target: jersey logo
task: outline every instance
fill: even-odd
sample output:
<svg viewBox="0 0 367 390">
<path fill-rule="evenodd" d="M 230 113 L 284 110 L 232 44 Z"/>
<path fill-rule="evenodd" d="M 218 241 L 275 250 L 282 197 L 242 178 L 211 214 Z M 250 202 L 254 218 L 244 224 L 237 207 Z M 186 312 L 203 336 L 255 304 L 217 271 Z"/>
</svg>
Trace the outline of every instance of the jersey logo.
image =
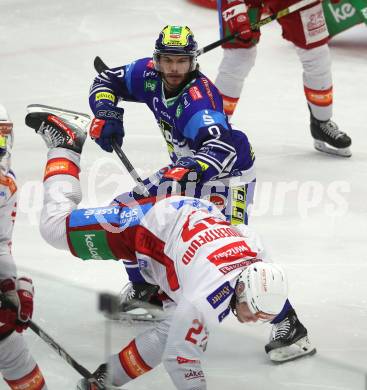
<svg viewBox="0 0 367 390">
<path fill-rule="evenodd" d="M 196 86 L 194 86 L 189 89 L 189 93 L 192 99 L 195 101 L 203 98 L 203 97 L 198 87 Z"/>
<path fill-rule="evenodd" d="M 209 98 L 212 105 L 213 109 L 216 109 L 216 105 L 214 99 L 214 97 L 210 89 L 209 82 L 206 78 L 201 78 L 201 80 L 204 86 L 206 92 Z"/>
<path fill-rule="evenodd" d="M 218 321 L 221 322 L 229 315 L 230 311 L 230 307 L 228 306 L 223 312 L 218 315 Z"/>
<path fill-rule="evenodd" d="M 200 361 L 198 360 L 189 359 L 184 357 L 179 356 L 178 355 L 176 359 L 179 365 L 180 364 L 197 364 L 199 363 L 200 365 Z"/>
<path fill-rule="evenodd" d="M 120 227 L 123 228 L 139 225 L 141 221 L 144 216 L 152 207 L 152 203 L 145 203 L 147 204 L 138 205 L 134 207 L 124 207 L 121 209 L 120 216 Z"/>
<path fill-rule="evenodd" d="M 218 209 L 222 211 L 226 207 L 227 201 L 225 195 L 214 193 L 211 194 L 203 197 L 203 199 L 204 199 L 208 200 L 216 206 L 217 206 Z"/>
<path fill-rule="evenodd" d="M 228 264 L 218 269 L 222 274 L 226 274 L 235 270 L 239 268 L 246 268 L 253 263 L 261 261 L 262 260 L 258 259 L 254 258 L 256 259 L 250 259 Z"/>
<path fill-rule="evenodd" d="M 114 103 L 116 99 L 114 95 L 111 93 L 104 91 L 102 92 L 100 92 L 95 95 L 95 101 L 104 100 L 108 100 L 113 102 Z"/>
<path fill-rule="evenodd" d="M 179 105 L 177 107 L 175 115 L 177 119 L 178 118 L 182 115 L 183 109 L 183 107 L 181 103 L 179 103 Z"/>
<path fill-rule="evenodd" d="M 152 59 L 147 63 L 147 68 L 154 69 L 154 63 Z"/>
<path fill-rule="evenodd" d="M 144 91 L 149 91 L 154 92 L 156 90 L 157 84 L 157 80 L 150 79 L 146 79 L 144 83 Z"/>
<path fill-rule="evenodd" d="M 72 246 L 77 257 L 78 257 L 84 260 L 94 259 L 94 260 L 117 259 L 110 249 L 108 241 L 107 232 L 103 230 L 83 230 L 79 231 L 69 231 L 69 239 Z"/>
<path fill-rule="evenodd" d="M 119 225 L 120 217 L 119 219 L 120 208 L 117 206 L 111 206 L 107 207 L 103 207 L 84 209 L 77 209 L 72 212 L 70 216 L 69 223 L 70 228 L 78 228 L 83 226 L 87 226 L 98 225 L 102 223 L 106 223 L 115 226 Z"/>
<path fill-rule="evenodd" d="M 220 248 L 213 252 L 207 256 L 208 260 L 217 266 L 225 263 L 229 263 L 247 257 L 256 257 L 257 253 L 252 251 L 248 246 L 245 241 L 240 241 L 238 242 L 231 243 Z"/>
<path fill-rule="evenodd" d="M 212 116 L 206 113 L 204 114 L 203 115 L 203 120 L 205 125 L 211 125 L 215 123 L 215 122 Z"/>
<path fill-rule="evenodd" d="M 234 290 L 230 285 L 228 281 L 227 281 L 209 295 L 208 294 L 207 300 L 211 306 L 215 309 L 231 296 L 233 294 Z"/>
</svg>

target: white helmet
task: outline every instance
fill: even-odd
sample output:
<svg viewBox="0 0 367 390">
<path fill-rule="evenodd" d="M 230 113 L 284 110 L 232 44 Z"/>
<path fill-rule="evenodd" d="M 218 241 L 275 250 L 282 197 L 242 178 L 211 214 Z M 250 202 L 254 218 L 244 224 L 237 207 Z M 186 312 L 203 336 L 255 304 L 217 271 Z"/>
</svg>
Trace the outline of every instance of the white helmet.
<svg viewBox="0 0 367 390">
<path fill-rule="evenodd" d="M 265 263 L 260 261 L 252 264 L 245 269 L 239 276 L 236 288 L 236 297 L 238 303 L 246 302 L 250 310 L 253 314 L 260 313 L 276 315 L 282 310 L 288 295 L 287 279 L 283 270 L 277 265 L 270 263 Z"/>
<path fill-rule="evenodd" d="M 10 167 L 10 161 L 11 151 L 13 143 L 13 124 L 4 106 L 0 104 L 0 167 L 1 171 L 8 171 Z"/>
</svg>

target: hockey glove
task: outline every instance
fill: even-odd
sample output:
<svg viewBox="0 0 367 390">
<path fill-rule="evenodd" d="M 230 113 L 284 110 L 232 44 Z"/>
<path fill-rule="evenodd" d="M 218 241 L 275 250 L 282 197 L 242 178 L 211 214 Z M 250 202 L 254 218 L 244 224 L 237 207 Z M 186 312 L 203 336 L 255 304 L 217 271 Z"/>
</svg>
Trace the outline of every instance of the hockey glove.
<svg viewBox="0 0 367 390">
<path fill-rule="evenodd" d="M 224 21 L 227 25 L 230 31 L 231 35 L 239 34 L 237 38 L 246 41 L 250 41 L 253 37 L 253 31 L 252 33 L 249 17 L 247 11 L 247 7 L 243 1 L 237 0 L 238 1 L 231 2 L 225 7 L 222 12 L 222 16 Z"/>
<path fill-rule="evenodd" d="M 174 181 L 178 182 L 182 184 L 189 182 L 199 182 L 200 178 L 203 171 L 202 167 L 198 161 L 193 158 L 189 157 L 181 157 L 176 163 L 176 164 L 163 173 L 162 178 L 159 183 L 170 181 Z"/>
<path fill-rule="evenodd" d="M 9 320 L 8 324 L 13 325 L 15 330 L 19 333 L 25 330 L 28 326 L 28 321 L 32 318 L 33 310 L 33 301 L 34 289 L 33 284 L 31 279 L 23 277 L 15 279 L 7 279 L 3 280 L 0 284 L 0 289 L 8 299 L 16 308 L 15 316 L 13 315 L 9 315 L 8 320 Z"/>
<path fill-rule="evenodd" d="M 116 139 L 115 140 L 120 147 L 124 136 L 123 119 L 124 109 L 113 105 L 109 103 L 104 103 L 97 108 L 97 111 L 93 120 L 90 127 L 90 135 L 93 140 L 104 150 L 108 152 L 113 152 L 112 143 L 112 139 Z"/>
</svg>

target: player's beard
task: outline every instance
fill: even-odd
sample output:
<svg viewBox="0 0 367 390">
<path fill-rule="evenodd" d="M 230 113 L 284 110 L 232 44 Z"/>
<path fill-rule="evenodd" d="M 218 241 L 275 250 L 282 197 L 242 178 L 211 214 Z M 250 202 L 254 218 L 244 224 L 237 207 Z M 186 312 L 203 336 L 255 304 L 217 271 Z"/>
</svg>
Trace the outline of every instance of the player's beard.
<svg viewBox="0 0 367 390">
<path fill-rule="evenodd" d="M 181 74 L 169 74 L 168 77 L 162 73 L 162 78 L 165 89 L 166 94 L 170 96 L 166 96 L 168 97 L 172 97 L 178 94 L 187 83 L 189 78 L 189 73 Z M 178 76 L 173 78 L 172 77 L 172 76 Z"/>
</svg>

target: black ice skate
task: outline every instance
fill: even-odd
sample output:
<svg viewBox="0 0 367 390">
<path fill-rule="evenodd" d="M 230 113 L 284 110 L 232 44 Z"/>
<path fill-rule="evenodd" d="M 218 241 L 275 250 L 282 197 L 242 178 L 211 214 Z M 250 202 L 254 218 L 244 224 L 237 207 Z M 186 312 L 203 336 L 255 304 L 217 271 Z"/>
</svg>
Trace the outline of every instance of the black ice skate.
<svg viewBox="0 0 367 390">
<path fill-rule="evenodd" d="M 89 125 L 90 119 L 89 115 L 42 105 L 31 105 L 27 107 L 29 112 L 26 117 L 25 120 L 26 125 L 36 130 L 36 133 L 42 136 L 48 148 L 60 147 L 72 150 L 80 154 L 87 135 L 86 128 Z"/>
<path fill-rule="evenodd" d="M 316 348 L 311 343 L 308 337 L 307 330 L 299 320 L 294 310 L 291 309 L 284 320 L 277 324 L 273 324 L 269 343 L 265 347 L 265 351 L 273 362 L 280 363 L 296 359 L 302 356 L 316 354 Z"/>
<path fill-rule="evenodd" d="M 160 321 L 164 319 L 165 315 L 162 308 L 162 302 L 156 296 L 160 287 L 146 283 L 133 283 L 129 282 L 122 290 L 120 293 L 120 299 L 119 312 L 115 315 L 110 316 L 111 319 L 123 320 Z"/>
<path fill-rule="evenodd" d="M 106 387 L 107 375 L 107 365 L 105 364 L 101 364 L 93 374 L 93 380 L 84 378 L 79 381 L 76 388 L 78 390 L 104 390 L 111 389 L 111 387 L 110 386 Z"/>
<path fill-rule="evenodd" d="M 310 127 L 312 136 L 314 139 L 314 146 L 316 150 L 323 152 L 345 157 L 350 157 L 352 154 L 350 148 L 352 142 L 350 137 L 344 132 L 340 131 L 336 123 L 331 120 L 321 121 L 315 118 L 311 112 L 311 118 Z"/>
</svg>

